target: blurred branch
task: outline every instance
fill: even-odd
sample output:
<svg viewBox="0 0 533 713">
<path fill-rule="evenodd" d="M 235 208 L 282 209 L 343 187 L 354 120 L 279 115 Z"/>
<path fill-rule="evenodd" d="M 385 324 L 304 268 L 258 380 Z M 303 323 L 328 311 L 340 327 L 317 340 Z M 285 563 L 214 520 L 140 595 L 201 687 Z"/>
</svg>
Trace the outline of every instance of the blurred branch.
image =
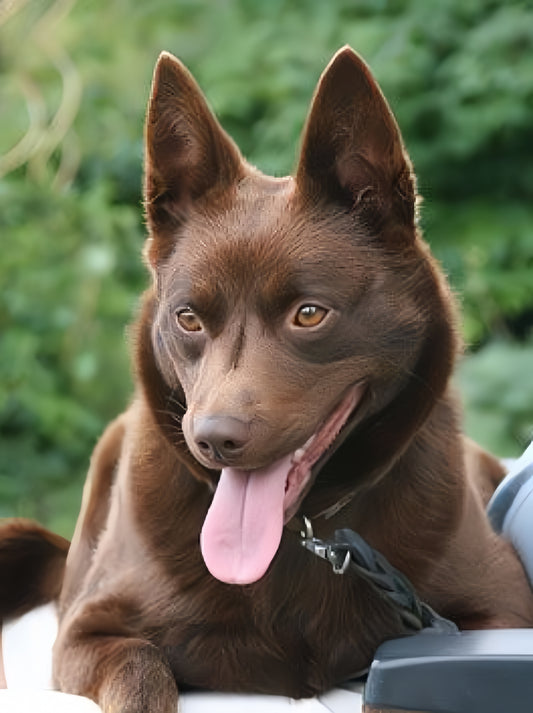
<svg viewBox="0 0 533 713">
<path fill-rule="evenodd" d="M 77 139 L 72 130 L 72 126 L 80 106 L 82 91 L 82 84 L 75 65 L 68 54 L 58 43 L 55 28 L 66 17 L 73 7 L 75 0 L 56 0 L 40 19 L 31 33 L 31 37 L 57 70 L 62 80 L 62 93 L 59 105 L 52 119 L 46 124 L 45 114 L 46 110 L 44 99 L 39 89 L 31 79 L 24 77 L 21 83 L 30 119 L 30 125 L 25 135 L 13 148 L 0 158 L 0 177 L 28 162 L 30 172 L 37 180 L 46 176 L 46 168 L 52 156 L 57 149 L 61 150 L 60 164 L 53 181 L 54 187 L 61 188 L 70 183 L 75 176 L 79 163 L 80 154 Z M 12 14 L 22 8 L 26 0 L 15 1 L 5 11 Z M 0 23 L 5 17 L 0 14 Z"/>
<path fill-rule="evenodd" d="M 28 0 L 0 0 L 0 26 L 5 23 L 8 19 L 22 8 L 26 4 Z"/>
<path fill-rule="evenodd" d="M 0 177 L 25 164 L 37 150 L 46 124 L 46 106 L 44 98 L 38 86 L 28 76 L 21 76 L 21 89 L 25 99 L 30 122 L 29 127 L 21 140 L 0 158 Z"/>
</svg>

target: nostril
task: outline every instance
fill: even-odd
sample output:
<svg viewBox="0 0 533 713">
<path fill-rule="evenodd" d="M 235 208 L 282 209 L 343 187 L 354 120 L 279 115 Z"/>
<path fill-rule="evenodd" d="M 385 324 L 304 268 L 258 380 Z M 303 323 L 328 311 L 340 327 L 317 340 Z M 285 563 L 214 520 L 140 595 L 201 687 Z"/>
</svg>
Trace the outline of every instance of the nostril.
<svg viewBox="0 0 533 713">
<path fill-rule="evenodd" d="M 233 451 L 238 449 L 239 448 L 238 444 L 231 440 L 224 440 L 223 445 L 224 449 L 228 451 Z"/>
<path fill-rule="evenodd" d="M 200 450 L 204 452 L 209 452 L 211 451 L 211 447 L 209 443 L 205 441 L 198 441 L 197 444 Z"/>
</svg>

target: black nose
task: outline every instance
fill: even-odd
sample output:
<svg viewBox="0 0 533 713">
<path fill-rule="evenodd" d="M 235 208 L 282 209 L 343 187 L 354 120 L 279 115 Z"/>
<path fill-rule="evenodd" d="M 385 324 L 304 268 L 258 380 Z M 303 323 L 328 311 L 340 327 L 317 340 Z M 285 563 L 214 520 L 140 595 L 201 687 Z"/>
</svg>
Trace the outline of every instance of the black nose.
<svg viewBox="0 0 533 713">
<path fill-rule="evenodd" d="M 194 419 L 194 439 L 197 446 L 202 455 L 211 460 L 219 462 L 230 461 L 240 454 L 250 437 L 250 423 L 233 417 L 222 415 L 215 416 L 203 416 Z"/>
</svg>

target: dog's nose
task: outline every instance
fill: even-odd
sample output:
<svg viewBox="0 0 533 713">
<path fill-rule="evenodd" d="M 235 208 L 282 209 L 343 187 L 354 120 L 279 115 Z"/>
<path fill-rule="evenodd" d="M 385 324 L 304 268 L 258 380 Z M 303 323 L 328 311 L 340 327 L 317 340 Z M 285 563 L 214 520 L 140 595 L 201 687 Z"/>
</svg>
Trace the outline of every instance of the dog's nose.
<svg viewBox="0 0 533 713">
<path fill-rule="evenodd" d="M 238 455 L 249 440 L 250 434 L 250 423 L 234 417 L 222 415 L 218 416 L 204 416 L 194 419 L 194 440 L 199 450 L 205 457 L 218 462 L 230 461 Z"/>
</svg>

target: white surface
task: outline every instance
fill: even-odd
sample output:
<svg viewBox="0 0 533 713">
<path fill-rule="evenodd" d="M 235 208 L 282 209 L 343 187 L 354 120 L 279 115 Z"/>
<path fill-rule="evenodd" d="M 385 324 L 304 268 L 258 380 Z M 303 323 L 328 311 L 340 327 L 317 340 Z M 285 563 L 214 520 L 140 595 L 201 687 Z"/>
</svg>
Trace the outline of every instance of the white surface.
<svg viewBox="0 0 533 713">
<path fill-rule="evenodd" d="M 319 698 L 296 700 L 274 696 L 219 694 L 215 693 L 188 693 L 183 695 L 178 706 L 178 713 L 285 713 L 289 710 L 293 713 L 360 713 L 362 709 L 362 699 L 360 693 L 336 689 Z M 94 703 L 88 699 L 48 690 L 44 691 L 28 690 L 0 690 L 0 713 L 101 713 L 101 709 Z"/>
<path fill-rule="evenodd" d="M 181 697 L 178 709 L 180 713 L 285 713 L 289 711 L 296 713 L 360 713 L 362 709 L 362 696 L 360 692 L 340 689 L 335 689 L 317 698 L 296 700 L 280 696 L 252 695 L 223 694 L 219 693 L 187 693 Z"/>
<path fill-rule="evenodd" d="M 101 713 L 101 709 L 88 699 L 52 691 L 20 690 L 0 690 L 0 713 Z"/>
<path fill-rule="evenodd" d="M 52 689 L 52 661 L 51 650 L 57 634 L 57 619 L 55 605 L 51 603 L 37 608 L 19 618 L 4 622 L 2 629 L 2 645 L 4 653 L 4 668 L 7 685 L 9 689 Z"/>
</svg>

